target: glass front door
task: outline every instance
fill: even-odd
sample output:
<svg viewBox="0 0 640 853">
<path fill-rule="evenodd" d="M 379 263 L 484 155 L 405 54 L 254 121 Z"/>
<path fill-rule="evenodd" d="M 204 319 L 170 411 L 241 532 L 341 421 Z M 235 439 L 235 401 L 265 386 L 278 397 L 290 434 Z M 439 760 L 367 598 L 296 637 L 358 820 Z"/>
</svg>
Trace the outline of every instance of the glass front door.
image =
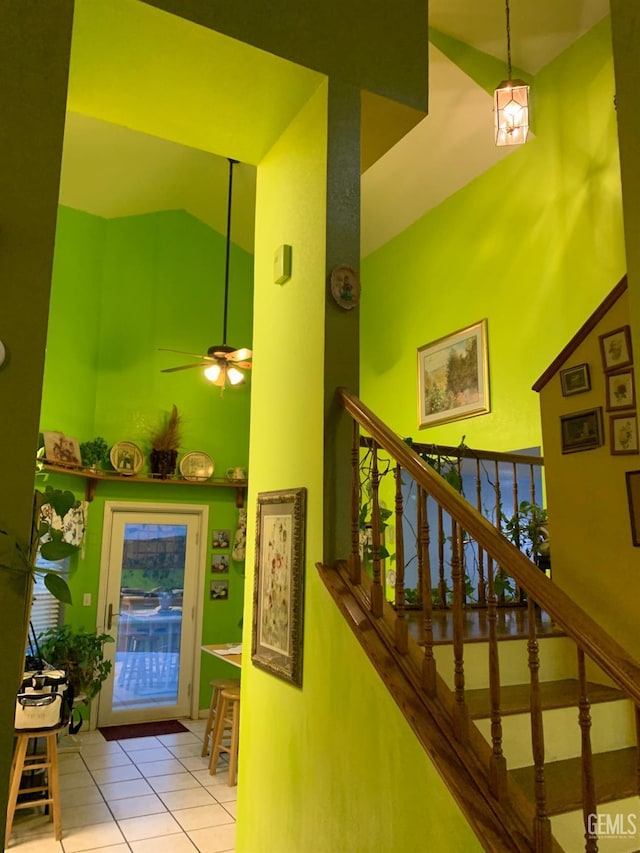
<svg viewBox="0 0 640 853">
<path fill-rule="evenodd" d="M 114 515 L 111 531 L 108 568 L 106 630 L 115 639 L 115 643 L 105 645 L 105 651 L 112 660 L 112 674 L 101 690 L 99 716 L 100 725 L 188 716 L 194 637 L 195 594 L 197 586 L 197 549 L 198 517 L 191 514 L 132 512 L 119 512 Z"/>
</svg>

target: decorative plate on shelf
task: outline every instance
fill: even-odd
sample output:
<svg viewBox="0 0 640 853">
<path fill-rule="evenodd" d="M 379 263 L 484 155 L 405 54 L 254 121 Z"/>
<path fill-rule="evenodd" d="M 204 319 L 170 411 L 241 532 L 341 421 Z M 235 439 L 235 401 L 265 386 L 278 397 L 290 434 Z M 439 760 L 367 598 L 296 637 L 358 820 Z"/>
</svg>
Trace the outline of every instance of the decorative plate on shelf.
<svg viewBox="0 0 640 853">
<path fill-rule="evenodd" d="M 196 481 L 202 481 L 207 480 L 213 475 L 214 469 L 214 462 L 209 455 L 201 451 L 193 451 L 184 455 L 181 460 L 179 466 L 180 473 L 185 480 Z"/>
<path fill-rule="evenodd" d="M 129 476 L 137 474 L 142 468 L 144 459 L 142 451 L 135 443 L 127 441 L 122 441 L 113 445 L 110 452 L 110 461 L 117 472 L 122 475 Z"/>
</svg>

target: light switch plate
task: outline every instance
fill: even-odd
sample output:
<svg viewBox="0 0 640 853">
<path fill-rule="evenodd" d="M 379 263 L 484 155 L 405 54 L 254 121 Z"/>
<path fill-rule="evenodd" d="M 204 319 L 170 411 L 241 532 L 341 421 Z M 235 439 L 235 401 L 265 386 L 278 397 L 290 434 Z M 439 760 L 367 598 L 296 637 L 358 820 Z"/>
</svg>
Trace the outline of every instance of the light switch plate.
<svg viewBox="0 0 640 853">
<path fill-rule="evenodd" d="M 274 283 L 278 284 L 282 284 L 288 280 L 291 276 L 291 268 L 292 246 L 283 243 L 276 251 L 274 257 Z"/>
</svg>

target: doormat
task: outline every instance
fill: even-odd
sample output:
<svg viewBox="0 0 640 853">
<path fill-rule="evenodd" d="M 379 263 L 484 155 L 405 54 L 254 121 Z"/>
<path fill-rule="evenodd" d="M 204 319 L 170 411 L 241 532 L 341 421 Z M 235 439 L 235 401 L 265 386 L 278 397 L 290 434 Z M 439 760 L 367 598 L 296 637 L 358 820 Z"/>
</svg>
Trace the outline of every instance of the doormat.
<svg viewBox="0 0 640 853">
<path fill-rule="evenodd" d="M 162 721 L 134 724 L 104 727 L 100 727 L 99 730 L 107 741 L 121 740 L 125 739 L 156 736 L 190 731 L 185 726 L 178 721 L 174 720 Z"/>
</svg>

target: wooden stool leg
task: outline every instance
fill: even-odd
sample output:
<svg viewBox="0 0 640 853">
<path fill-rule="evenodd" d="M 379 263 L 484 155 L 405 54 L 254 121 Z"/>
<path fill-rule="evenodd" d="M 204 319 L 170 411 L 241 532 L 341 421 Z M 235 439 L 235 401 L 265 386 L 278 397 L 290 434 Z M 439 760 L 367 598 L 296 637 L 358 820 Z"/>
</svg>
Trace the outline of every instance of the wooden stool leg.
<svg viewBox="0 0 640 853">
<path fill-rule="evenodd" d="M 217 714 L 220 697 L 220 689 L 216 686 L 212 692 L 209 714 L 204 734 L 203 745 L 201 755 L 202 758 L 207 754 L 209 746 L 209 739 Z"/>
<path fill-rule="evenodd" d="M 50 813 L 54 826 L 54 837 L 56 841 L 60 841 L 62 837 L 61 806 L 60 800 L 59 777 L 58 752 L 57 747 L 57 733 L 52 733 L 47 736 L 47 760 L 49 764 L 48 773 L 48 794 L 52 801 Z"/>
<path fill-rule="evenodd" d="M 216 715 L 209 767 L 210 775 L 216 775 L 217 764 L 221 751 L 225 728 L 225 719 L 228 712 L 228 701 L 225 695 L 221 694 L 218 706 L 218 711 Z"/>
<path fill-rule="evenodd" d="M 233 701 L 232 716 L 232 724 L 231 741 L 229 757 L 229 776 L 228 785 L 231 786 L 235 785 L 236 780 L 239 742 L 239 700 Z"/>
<path fill-rule="evenodd" d="M 5 838 L 5 849 L 9 844 L 16 807 L 21 777 L 29 738 L 24 735 L 18 735 L 12 767 L 7 813 L 7 820 Z"/>
</svg>

